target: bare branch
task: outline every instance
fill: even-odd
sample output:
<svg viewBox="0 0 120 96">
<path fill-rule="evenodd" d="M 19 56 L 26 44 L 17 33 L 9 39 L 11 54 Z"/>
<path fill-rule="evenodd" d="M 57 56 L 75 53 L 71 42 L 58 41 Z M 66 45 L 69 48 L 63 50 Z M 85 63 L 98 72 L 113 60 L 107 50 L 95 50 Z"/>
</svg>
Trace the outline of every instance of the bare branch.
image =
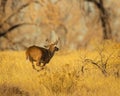
<svg viewBox="0 0 120 96">
<path fill-rule="evenodd" d="M 32 1 L 28 3 L 21 6 L 12 13 L 12 14 L 5 18 L 1 24 L 1 25 L 8 21 L 9 20 L 14 16 L 20 12 L 22 10 L 27 7 L 32 3 L 39 3 L 36 1 Z"/>
<path fill-rule="evenodd" d="M 86 59 L 83 61 L 88 62 L 89 62 L 94 65 L 95 65 L 100 69 L 102 70 L 101 66 L 97 65 L 99 64 L 90 59 Z"/>
<path fill-rule="evenodd" d="M 95 7 L 96 5 L 99 10 L 100 14 L 101 25 L 103 29 L 103 39 L 111 39 L 112 37 L 112 32 L 111 27 L 109 21 L 109 17 L 106 10 L 104 6 L 103 0 L 84 0 L 86 1 L 94 3 Z"/>
<path fill-rule="evenodd" d="M 114 52 L 112 52 L 107 58 L 104 64 L 105 69 L 107 65 L 108 63 L 109 58 L 110 59 Z"/>
<path fill-rule="evenodd" d="M 102 73 L 106 76 L 107 76 L 107 73 L 105 68 L 102 68 L 104 67 L 98 64 L 99 63 L 92 61 L 94 60 L 89 59 L 85 59 L 85 62 L 89 62 L 94 65 L 98 67 L 98 69 L 100 69 Z"/>
<path fill-rule="evenodd" d="M 2 37 L 6 35 L 6 34 L 11 32 L 15 29 L 24 25 L 36 25 L 32 23 L 23 23 L 21 24 L 17 24 L 12 26 L 8 29 L 5 31 L 1 33 L 0 32 L 0 37 Z"/>
</svg>

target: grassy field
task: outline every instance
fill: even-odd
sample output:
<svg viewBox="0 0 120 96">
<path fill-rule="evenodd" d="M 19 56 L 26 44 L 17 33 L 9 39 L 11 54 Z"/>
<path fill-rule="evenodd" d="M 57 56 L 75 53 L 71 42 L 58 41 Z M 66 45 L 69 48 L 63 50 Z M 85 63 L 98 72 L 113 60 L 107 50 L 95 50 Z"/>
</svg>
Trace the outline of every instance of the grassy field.
<svg viewBox="0 0 120 96">
<path fill-rule="evenodd" d="M 25 56 L 25 51 L 1 51 L 0 54 L 0 96 L 120 96 L 120 44 L 114 43 L 110 43 L 109 41 L 109 43 L 99 46 L 94 46 L 91 50 L 87 49 L 83 49 L 76 51 L 60 51 L 56 54 L 55 55 L 47 66 L 42 71 L 38 72 L 33 69 L 31 64 L 28 60 L 27 62 Z M 106 73 L 102 72 L 104 70 L 100 69 L 101 68 L 105 69 Z M 106 64 L 106 68 L 103 67 L 104 64 Z"/>
</svg>

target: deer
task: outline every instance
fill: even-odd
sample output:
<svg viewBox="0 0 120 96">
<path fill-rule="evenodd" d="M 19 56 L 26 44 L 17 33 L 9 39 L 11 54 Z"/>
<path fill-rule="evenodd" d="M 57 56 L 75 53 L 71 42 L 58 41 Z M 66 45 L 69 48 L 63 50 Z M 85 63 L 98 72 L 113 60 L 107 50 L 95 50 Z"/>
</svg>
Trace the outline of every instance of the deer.
<svg viewBox="0 0 120 96">
<path fill-rule="evenodd" d="M 36 63 L 37 64 L 35 65 L 40 66 L 43 68 L 47 63 L 49 63 L 53 56 L 54 56 L 55 52 L 59 50 L 59 48 L 57 46 L 58 40 L 55 41 L 55 42 L 48 45 L 43 46 L 45 47 L 40 47 L 35 45 L 28 47 L 26 51 L 26 59 L 28 59 L 32 64 L 33 69 L 37 70 L 38 72 L 39 70 L 36 69 L 34 63 L 35 61 Z M 42 67 L 41 65 L 43 63 Z"/>
</svg>

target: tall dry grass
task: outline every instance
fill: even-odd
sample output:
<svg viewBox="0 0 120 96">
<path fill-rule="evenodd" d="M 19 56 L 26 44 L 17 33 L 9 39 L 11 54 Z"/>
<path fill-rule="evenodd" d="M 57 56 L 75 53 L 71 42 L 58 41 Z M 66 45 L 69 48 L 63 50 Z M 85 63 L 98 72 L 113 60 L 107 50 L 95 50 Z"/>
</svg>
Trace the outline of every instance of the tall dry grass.
<svg viewBox="0 0 120 96">
<path fill-rule="evenodd" d="M 99 45 L 95 46 L 92 50 L 88 50 L 68 51 L 60 51 L 54 56 L 50 62 L 45 68 L 45 69 L 39 72 L 33 70 L 32 66 L 30 62 L 25 60 L 25 52 L 21 51 L 6 51 L 0 52 L 0 96 L 120 96 L 120 44 L 115 43 L 111 42 L 107 42 L 109 43 L 104 44 L 104 46 Z M 90 62 L 85 62 L 84 63 L 85 59 L 90 59 L 96 62 L 100 60 L 102 55 L 103 62 L 107 59 L 112 52 L 112 54 L 107 63 L 107 69 L 106 67 L 107 75 L 107 76 L 104 75 L 98 67 Z M 101 49 L 105 50 L 102 50 L 102 54 L 101 56 L 99 53 Z M 83 65 L 84 66 L 84 70 L 82 70 Z"/>
</svg>

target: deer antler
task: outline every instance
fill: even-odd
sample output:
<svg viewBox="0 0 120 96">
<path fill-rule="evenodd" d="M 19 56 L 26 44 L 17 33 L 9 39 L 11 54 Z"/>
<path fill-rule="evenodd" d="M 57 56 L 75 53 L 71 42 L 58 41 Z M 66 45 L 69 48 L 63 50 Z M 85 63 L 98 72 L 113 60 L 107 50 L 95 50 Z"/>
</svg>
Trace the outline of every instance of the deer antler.
<svg viewBox="0 0 120 96">
<path fill-rule="evenodd" d="M 56 41 L 52 44 L 57 45 L 58 41 L 57 39 Z"/>
<path fill-rule="evenodd" d="M 59 38 L 52 44 L 57 45 L 59 40 L 61 39 Z"/>
</svg>

